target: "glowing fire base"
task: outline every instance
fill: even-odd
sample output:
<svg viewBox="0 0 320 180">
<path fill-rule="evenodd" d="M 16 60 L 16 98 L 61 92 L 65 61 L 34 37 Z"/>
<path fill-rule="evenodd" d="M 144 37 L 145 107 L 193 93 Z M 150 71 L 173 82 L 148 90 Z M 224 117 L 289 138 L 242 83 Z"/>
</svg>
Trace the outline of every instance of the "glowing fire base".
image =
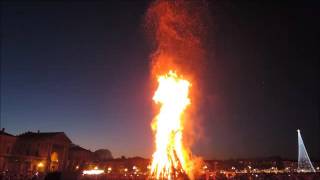
<svg viewBox="0 0 320 180">
<path fill-rule="evenodd" d="M 186 80 L 181 78 L 175 73 L 171 71 L 167 74 L 159 77 L 158 80 L 159 85 L 154 95 L 153 99 L 155 103 L 160 105 L 160 112 L 155 118 L 152 124 L 152 128 L 155 132 L 156 150 L 153 155 L 153 159 L 151 167 L 151 172 L 152 176 L 158 179 L 173 179 L 183 174 L 187 174 L 191 171 L 187 164 L 190 162 L 187 151 L 183 145 L 182 141 L 183 135 L 183 125 L 182 120 L 183 112 L 190 103 L 189 96 L 188 98 L 190 83 Z"/>
</svg>

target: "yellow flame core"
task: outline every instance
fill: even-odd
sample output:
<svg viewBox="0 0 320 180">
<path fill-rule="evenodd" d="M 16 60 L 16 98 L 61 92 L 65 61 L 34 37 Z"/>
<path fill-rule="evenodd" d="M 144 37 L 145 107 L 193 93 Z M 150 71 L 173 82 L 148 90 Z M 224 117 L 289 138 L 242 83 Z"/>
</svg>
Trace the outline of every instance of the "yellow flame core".
<svg viewBox="0 0 320 180">
<path fill-rule="evenodd" d="M 190 82 L 181 78 L 174 72 L 170 71 L 169 73 L 158 78 L 158 88 L 155 93 L 153 99 L 156 104 L 160 104 L 160 111 L 152 124 L 152 128 L 155 132 L 156 150 L 154 153 L 151 168 L 151 174 L 158 179 L 160 178 L 173 179 L 180 173 L 184 173 L 189 174 L 188 162 L 189 161 L 188 153 L 185 149 L 182 142 L 183 134 L 183 129 L 182 116 L 185 109 L 190 104 L 189 93 Z"/>
</svg>

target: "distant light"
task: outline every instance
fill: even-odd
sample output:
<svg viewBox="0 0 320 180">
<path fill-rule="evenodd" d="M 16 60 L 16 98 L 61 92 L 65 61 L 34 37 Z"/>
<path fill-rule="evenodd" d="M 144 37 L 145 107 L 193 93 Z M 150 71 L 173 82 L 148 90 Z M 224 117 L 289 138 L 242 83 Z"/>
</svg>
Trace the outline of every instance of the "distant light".
<svg viewBox="0 0 320 180">
<path fill-rule="evenodd" d="M 129 169 L 125 168 L 124 171 L 127 172 L 128 170 Z"/>
<path fill-rule="evenodd" d="M 107 170 L 109 171 L 112 171 L 112 168 L 110 167 L 109 166 Z"/>
<path fill-rule="evenodd" d="M 76 169 L 79 169 L 79 166 L 77 164 Z"/>
<path fill-rule="evenodd" d="M 39 162 L 37 166 L 40 167 L 44 167 L 44 164 L 41 162 Z"/>
<path fill-rule="evenodd" d="M 83 173 L 85 175 L 98 175 L 104 173 L 104 170 L 98 169 L 94 168 L 96 169 L 90 170 L 84 170 Z"/>
</svg>

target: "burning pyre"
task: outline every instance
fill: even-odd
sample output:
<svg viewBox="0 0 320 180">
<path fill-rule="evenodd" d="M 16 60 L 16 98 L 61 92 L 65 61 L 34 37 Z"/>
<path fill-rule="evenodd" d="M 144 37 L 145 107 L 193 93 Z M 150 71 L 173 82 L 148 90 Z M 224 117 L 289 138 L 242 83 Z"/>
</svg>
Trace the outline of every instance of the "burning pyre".
<svg viewBox="0 0 320 180">
<path fill-rule="evenodd" d="M 153 155 L 153 159 L 151 169 L 157 178 L 166 177 L 171 180 L 173 176 L 180 174 L 183 170 L 187 172 L 189 168 L 187 163 L 191 160 L 182 142 L 182 137 L 183 125 L 181 120 L 183 113 L 186 108 L 190 103 L 189 94 L 189 89 L 190 83 L 182 78 L 181 78 L 174 72 L 171 71 L 167 74 L 159 77 L 158 80 L 159 85 L 157 89 L 153 98 L 154 101 L 161 106 L 159 114 L 156 117 L 156 119 L 152 125 L 153 130 L 156 132 L 156 150 Z"/>
<path fill-rule="evenodd" d="M 152 129 L 155 135 L 155 151 L 152 158 L 151 171 L 151 177 L 158 179 L 176 179 L 185 175 L 192 180 L 200 158 L 195 158 L 190 151 L 190 147 L 192 139 L 193 123 L 190 118 L 192 109 L 191 103 L 194 104 L 196 94 L 194 88 L 197 87 L 196 78 L 197 71 L 199 71 L 203 57 L 203 48 L 201 42 L 204 32 L 204 27 L 200 20 L 204 9 L 201 2 L 196 1 L 170 0 L 157 0 L 149 8 L 146 16 L 147 26 L 151 31 L 152 38 L 154 37 L 156 49 L 152 55 L 152 76 L 153 80 L 157 80 L 157 87 L 153 99 L 159 110 L 152 123 Z"/>
</svg>

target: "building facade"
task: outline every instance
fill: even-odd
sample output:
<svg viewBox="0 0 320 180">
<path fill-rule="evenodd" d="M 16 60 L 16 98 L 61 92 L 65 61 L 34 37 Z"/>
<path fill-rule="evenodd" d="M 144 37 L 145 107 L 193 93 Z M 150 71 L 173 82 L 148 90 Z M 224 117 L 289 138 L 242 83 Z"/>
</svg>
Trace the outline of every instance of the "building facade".
<svg viewBox="0 0 320 180">
<path fill-rule="evenodd" d="M 17 136 L 14 136 L 5 132 L 3 128 L 0 135 L 1 140 L 0 143 L 0 171 L 7 171 L 11 173 L 18 174 L 32 174 L 36 172 L 41 172 L 60 171 L 67 167 L 68 160 L 69 148 L 71 144 L 71 140 L 62 132 L 42 133 L 44 132 L 27 132 Z"/>
<path fill-rule="evenodd" d="M 91 164 L 94 160 L 94 153 L 89 150 L 88 150 L 76 145 L 72 145 L 69 150 L 69 158 L 68 169 L 71 170 L 75 170 L 82 169 L 86 167 Z"/>
<path fill-rule="evenodd" d="M 14 145 L 16 141 L 16 137 L 8 133 L 6 133 L 4 128 L 3 128 L 0 133 L 0 171 L 4 171 L 8 169 L 9 167 L 9 163 L 11 159 L 12 155 L 12 150 Z"/>
</svg>

